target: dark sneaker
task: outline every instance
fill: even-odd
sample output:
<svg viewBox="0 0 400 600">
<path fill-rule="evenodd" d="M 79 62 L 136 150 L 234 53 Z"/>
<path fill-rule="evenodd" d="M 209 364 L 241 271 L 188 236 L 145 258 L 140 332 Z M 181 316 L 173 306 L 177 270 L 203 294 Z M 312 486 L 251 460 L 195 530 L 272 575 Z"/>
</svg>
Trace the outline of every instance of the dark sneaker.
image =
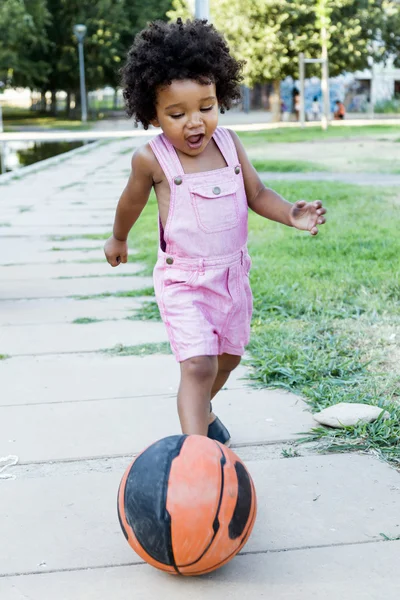
<svg viewBox="0 0 400 600">
<path fill-rule="evenodd" d="M 230 433 L 218 417 L 208 426 L 208 434 L 207 434 L 209 438 L 217 441 L 224 445 L 229 446 L 231 440 Z"/>
</svg>

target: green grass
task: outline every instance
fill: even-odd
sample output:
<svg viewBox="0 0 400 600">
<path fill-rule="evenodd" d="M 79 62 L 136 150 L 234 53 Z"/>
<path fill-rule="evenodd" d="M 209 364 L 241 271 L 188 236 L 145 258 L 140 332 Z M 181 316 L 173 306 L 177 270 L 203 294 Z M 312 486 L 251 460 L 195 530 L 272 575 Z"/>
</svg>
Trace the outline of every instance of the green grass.
<svg viewBox="0 0 400 600">
<path fill-rule="evenodd" d="M 60 190 L 64 191 L 62 190 L 70 189 L 70 188 L 79 186 L 84 185 L 81 181 L 78 182 L 73 182 L 63 185 L 59 187 L 59 191 Z"/>
<path fill-rule="evenodd" d="M 85 252 L 85 253 L 90 252 L 97 252 L 102 251 L 102 247 L 94 247 L 96 248 L 90 247 L 64 247 L 66 248 L 58 247 L 53 247 L 49 250 L 56 252 L 64 251 Z"/>
<path fill-rule="evenodd" d="M 6 354 L 0 354 L 0 360 L 5 360 L 9 358 L 10 358 L 10 356 Z"/>
<path fill-rule="evenodd" d="M 288 447 L 290 448 L 286 448 L 282 449 L 281 454 L 282 458 L 292 458 L 299 457 L 300 455 L 297 449 L 292 447 Z"/>
<path fill-rule="evenodd" d="M 106 240 L 110 237 L 111 233 L 99 234 L 85 234 L 63 235 L 56 235 L 48 236 L 48 239 L 52 241 L 61 241 L 84 240 Z"/>
<path fill-rule="evenodd" d="M 128 246 L 135 249 L 135 254 L 128 256 L 128 262 L 138 262 L 143 264 L 145 268 L 142 274 L 151 276 L 157 258 L 158 244 L 158 220 L 157 201 L 154 192 L 152 192 L 148 202 L 140 217 L 130 233 L 128 239 Z"/>
<path fill-rule="evenodd" d="M 51 279 L 60 280 L 92 279 L 105 278 L 121 278 L 141 276 L 142 272 L 133 273 L 117 272 L 118 273 L 95 274 L 90 275 L 72 276 L 60 276 L 54 277 Z M 99 261 L 102 262 L 104 261 Z"/>
<path fill-rule="evenodd" d="M 115 356 L 145 356 L 155 354 L 171 354 L 171 349 L 169 343 L 163 342 L 161 343 L 153 343 L 130 346 L 118 345 L 113 348 L 103 350 L 104 353 Z"/>
<path fill-rule="evenodd" d="M 134 148 L 130 147 L 128 148 L 126 148 L 118 152 L 118 154 L 123 155 L 129 154 L 133 154 L 134 152 Z M 130 173 L 130 171 L 127 171 L 127 173 Z"/>
<path fill-rule="evenodd" d="M 47 115 L 44 113 L 37 113 L 27 109 L 23 109 L 4 107 L 3 111 L 4 127 L 5 131 L 10 131 L 13 127 L 20 126 L 30 126 L 39 127 L 45 129 L 61 129 L 74 130 L 87 129 L 87 125 L 83 124 L 80 120 L 71 120 L 67 119 L 62 114 L 56 117 Z"/>
<path fill-rule="evenodd" d="M 144 302 L 140 308 L 135 310 L 133 314 L 126 319 L 130 320 L 144 320 L 157 321 L 161 321 L 161 317 L 159 311 L 158 306 L 156 302 L 151 301 L 149 302 Z"/>
<path fill-rule="evenodd" d="M 329 450 L 374 449 L 383 457 L 400 463 L 400 368 L 392 356 L 393 348 L 392 337 L 400 334 L 400 270 L 398 266 L 400 247 L 398 228 L 400 206 L 394 192 L 388 190 L 319 183 L 277 183 L 275 189 L 289 200 L 322 198 L 328 209 L 328 221 L 317 238 L 250 215 L 250 249 L 253 259 L 251 278 L 254 295 L 254 314 L 250 346 L 253 383 L 259 386 L 283 388 L 302 394 L 313 412 L 342 401 L 367 403 L 385 407 L 391 415 L 391 420 L 337 430 L 321 427 L 316 428 L 304 439 L 308 441 L 323 440 L 323 448 Z"/>
<path fill-rule="evenodd" d="M 7 222 L 0 222 L 0 227 L 11 227 L 11 224 Z"/>
<path fill-rule="evenodd" d="M 329 171 L 329 169 L 317 163 L 304 161 L 286 160 L 261 160 L 255 159 L 251 161 L 255 169 L 259 172 L 314 172 Z"/>
<path fill-rule="evenodd" d="M 154 292 L 153 288 L 143 288 L 143 289 L 127 291 L 111 292 L 106 292 L 97 294 L 89 295 L 74 295 L 69 298 L 80 300 L 85 300 L 100 299 L 112 297 L 126 297 L 133 298 L 150 296 L 154 296 Z"/>
<path fill-rule="evenodd" d="M 283 388 L 302 395 L 313 412 L 342 401 L 369 403 L 384 407 L 392 415 L 389 420 L 339 430 L 320 427 L 313 429 L 303 440 L 320 440 L 322 449 L 340 451 L 371 449 L 384 458 L 400 464 L 400 378 L 399 359 L 392 341 L 394 335 L 400 336 L 400 272 L 399 268 L 400 238 L 398 231 L 400 205 L 397 190 L 317 182 L 279 182 L 273 187 L 290 201 L 322 199 L 328 210 L 328 224 L 322 227 L 319 236 L 315 237 L 250 214 L 249 246 L 253 259 L 251 278 L 254 295 L 254 314 L 250 347 L 253 383 L 258 386 Z M 150 273 L 156 259 L 158 239 L 156 201 L 153 193 L 146 207 L 130 235 L 129 242 L 138 252 L 132 260 L 143 262 Z M 134 350 L 123 348 L 115 353 L 145 354 L 149 346 L 140 347 L 134 346 Z M 139 315 L 154 317 L 157 311 L 151 302 Z M 152 290 L 135 292 L 108 295 L 148 295 Z"/>
<path fill-rule="evenodd" d="M 248 132 L 237 132 L 244 145 L 248 145 L 266 143 L 286 143 L 297 142 L 318 141 L 341 138 L 346 139 L 365 137 L 369 137 L 373 138 L 385 136 L 390 137 L 398 133 L 398 126 L 384 125 L 369 125 L 367 126 L 331 126 L 325 132 L 321 127 L 293 128 L 279 128 L 262 131 Z"/>
<path fill-rule="evenodd" d="M 94 318 L 87 317 L 81 317 L 83 318 L 78 318 L 72 321 L 73 324 L 90 324 L 100 322 L 103 320 Z"/>
</svg>

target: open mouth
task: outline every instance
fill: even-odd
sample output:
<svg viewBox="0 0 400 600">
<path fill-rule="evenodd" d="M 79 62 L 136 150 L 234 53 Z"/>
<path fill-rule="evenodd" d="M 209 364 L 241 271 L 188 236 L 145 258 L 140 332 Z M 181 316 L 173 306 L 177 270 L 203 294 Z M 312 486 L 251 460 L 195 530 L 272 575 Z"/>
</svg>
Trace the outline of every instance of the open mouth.
<svg viewBox="0 0 400 600">
<path fill-rule="evenodd" d="M 195 149 L 200 148 L 203 142 L 204 136 L 204 134 L 200 134 L 196 135 L 190 136 L 185 140 L 190 148 Z"/>
</svg>

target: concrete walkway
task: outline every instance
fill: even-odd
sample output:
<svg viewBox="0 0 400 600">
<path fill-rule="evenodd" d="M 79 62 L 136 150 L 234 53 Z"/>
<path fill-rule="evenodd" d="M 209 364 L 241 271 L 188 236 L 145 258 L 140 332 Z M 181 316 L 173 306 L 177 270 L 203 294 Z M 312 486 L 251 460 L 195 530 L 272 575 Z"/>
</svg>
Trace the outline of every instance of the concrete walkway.
<svg viewBox="0 0 400 600">
<path fill-rule="evenodd" d="M 148 287 L 149 279 L 136 276 L 137 266 L 131 263 L 120 270 L 132 277 L 109 277 L 112 269 L 102 261 L 102 241 L 52 238 L 110 231 L 116 201 L 125 183 L 130 157 L 126 151 L 133 141 L 125 140 L 74 153 L 66 160 L 0 186 L 1 229 L 0 248 L 0 354 L 11 356 L 0 362 L 0 457 L 17 456 L 20 464 L 0 471 L 0 600 L 184 600 L 212 599 L 249 600 L 339 600 L 397 600 L 400 593 L 400 541 L 384 541 L 400 537 L 400 477 L 396 471 L 372 457 L 361 455 L 320 455 L 300 446 L 300 457 L 284 459 L 281 451 L 314 423 L 301 399 L 281 392 L 250 389 L 243 378 L 245 369 L 239 369 L 214 406 L 232 431 L 235 451 L 244 459 L 255 480 L 259 506 L 258 518 L 252 537 L 242 553 L 226 567 L 206 577 L 194 579 L 172 578 L 147 566 L 132 552 L 121 533 L 116 514 L 116 495 L 119 481 L 132 456 L 156 439 L 179 431 L 174 402 L 179 370 L 171 355 L 121 356 L 101 352 L 119 345 L 166 342 L 164 327 L 158 323 L 125 320 L 139 304 L 137 299 L 112 297 L 77 300 L 72 297 Z M 82 318 L 99 319 L 92 324 L 77 324 L 72 321 Z"/>
</svg>

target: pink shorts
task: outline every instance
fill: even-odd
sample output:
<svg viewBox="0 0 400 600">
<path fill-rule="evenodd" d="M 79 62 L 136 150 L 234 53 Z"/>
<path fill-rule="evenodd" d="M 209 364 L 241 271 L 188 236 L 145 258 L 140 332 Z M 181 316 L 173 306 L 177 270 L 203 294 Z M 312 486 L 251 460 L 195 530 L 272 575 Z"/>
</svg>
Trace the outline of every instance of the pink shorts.
<svg viewBox="0 0 400 600">
<path fill-rule="evenodd" d="M 207 259 L 182 258 L 167 254 L 159 250 L 159 257 L 154 269 L 154 283 L 156 298 L 162 318 L 166 326 L 171 346 L 177 360 L 181 362 L 195 356 L 213 356 L 225 353 L 242 356 L 249 340 L 252 311 L 252 295 L 249 282 L 249 275 L 251 260 L 246 250 L 242 250 L 234 255 Z"/>
</svg>

